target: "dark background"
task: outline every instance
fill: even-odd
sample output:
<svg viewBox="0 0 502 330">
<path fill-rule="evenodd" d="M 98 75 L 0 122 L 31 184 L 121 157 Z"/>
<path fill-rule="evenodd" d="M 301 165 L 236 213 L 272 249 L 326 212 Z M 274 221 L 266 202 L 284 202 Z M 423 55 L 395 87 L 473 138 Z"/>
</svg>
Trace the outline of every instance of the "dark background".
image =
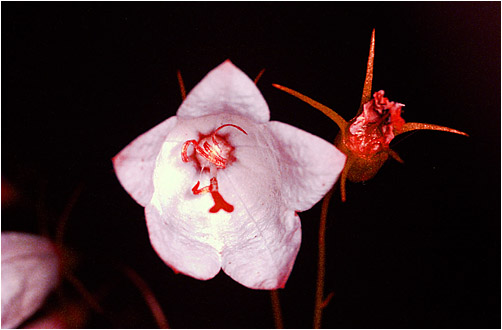
<svg viewBox="0 0 502 330">
<path fill-rule="evenodd" d="M 271 119 L 286 122 L 332 142 L 338 131 L 336 125 L 315 109 L 271 86 L 275 82 L 293 88 L 336 110 L 347 120 L 354 116 L 360 101 L 371 32 L 376 27 L 376 54 L 373 90 L 385 89 L 388 98 L 405 104 L 404 119 L 448 126 L 470 133 L 470 138 L 439 132 L 420 132 L 399 137 L 391 144 L 406 164 L 389 161 L 375 178 L 363 184 L 348 184 L 348 202 L 340 203 L 338 189 L 330 208 L 327 232 L 327 264 L 326 293 L 334 292 L 334 298 L 325 310 L 323 326 L 329 328 L 500 328 L 500 3 L 288 3 L 24 3 L 2 2 L 2 181 L 17 191 L 17 198 L 2 207 L 2 230 L 55 231 L 58 218 L 77 186 L 83 188 L 70 215 L 64 242 L 75 252 L 75 273 L 106 309 L 106 316 L 90 312 L 85 327 L 156 327 L 138 292 L 113 265 L 123 263 L 135 269 L 155 292 L 172 327 L 197 328 L 267 328 L 274 327 L 268 293 L 244 288 L 221 272 L 216 278 L 205 282 L 174 274 L 156 255 L 149 243 L 142 207 L 136 204 L 121 187 L 113 172 L 111 158 L 134 138 L 175 113 L 181 102 L 175 70 L 181 69 L 188 91 L 209 71 L 228 58 L 253 79 L 263 67 L 267 69 L 258 85 L 271 109 Z M 304 240 L 287 286 L 280 293 L 286 327 L 311 328 L 316 274 L 316 246 L 320 209 L 319 205 L 301 214 Z M 78 295 L 66 284 L 65 293 L 78 300 Z"/>
</svg>

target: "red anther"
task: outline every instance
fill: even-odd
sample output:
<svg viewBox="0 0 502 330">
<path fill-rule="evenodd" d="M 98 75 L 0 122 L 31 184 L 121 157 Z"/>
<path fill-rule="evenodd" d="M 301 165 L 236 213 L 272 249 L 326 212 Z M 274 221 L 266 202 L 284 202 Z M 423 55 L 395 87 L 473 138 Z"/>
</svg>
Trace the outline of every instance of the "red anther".
<svg viewBox="0 0 502 330">
<path fill-rule="evenodd" d="M 210 162 L 220 167 L 226 167 L 226 160 L 220 157 L 215 150 L 211 148 L 207 142 L 204 143 L 204 148 L 200 147 L 200 146 L 196 140 L 188 140 L 183 145 L 181 154 L 183 162 L 189 162 L 188 153 L 188 149 L 191 144 L 194 144 L 195 152 Z"/>
<path fill-rule="evenodd" d="M 216 150 L 209 145 L 207 141 L 204 144 L 205 153 L 203 154 L 201 153 L 202 156 L 212 163 L 219 167 L 225 168 L 226 167 L 227 159 L 224 158 L 220 156 Z"/>
<path fill-rule="evenodd" d="M 189 160 L 187 150 L 188 152 L 188 147 L 192 144 L 194 144 L 194 146 L 198 146 L 198 144 L 196 140 L 187 140 L 183 145 L 181 154 L 183 163 L 184 162 L 188 162 Z"/>
<path fill-rule="evenodd" d="M 202 146 L 198 143 L 203 141 L 190 140 L 186 141 L 183 145 L 181 154 L 183 162 L 189 162 L 188 153 L 188 149 L 191 144 L 195 145 L 194 146 L 195 152 L 208 161 L 220 168 L 225 168 L 228 160 L 225 156 L 229 152 L 224 149 L 231 149 L 231 146 L 225 146 L 222 150 L 219 146 L 219 144 L 216 138 L 216 133 L 221 129 L 225 127 L 232 127 L 236 128 L 242 132 L 247 135 L 247 133 L 240 127 L 236 125 L 230 124 L 225 124 L 216 129 L 211 135 L 211 138 L 214 145 L 210 145 L 206 139 Z M 224 155 L 220 154 L 224 152 Z"/>
</svg>

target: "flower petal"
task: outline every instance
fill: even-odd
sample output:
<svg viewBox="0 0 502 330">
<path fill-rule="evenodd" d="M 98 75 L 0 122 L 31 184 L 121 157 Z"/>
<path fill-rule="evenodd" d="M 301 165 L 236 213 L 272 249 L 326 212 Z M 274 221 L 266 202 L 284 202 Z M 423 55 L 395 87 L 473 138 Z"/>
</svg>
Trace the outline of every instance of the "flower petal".
<svg viewBox="0 0 502 330">
<path fill-rule="evenodd" d="M 155 162 L 166 137 L 177 123 L 177 117 L 171 117 L 138 137 L 113 158 L 113 162 L 116 174 L 120 182 L 126 191 L 130 194 L 132 198 L 142 206 L 146 206 L 150 201 L 153 194 L 153 183 L 152 179 L 155 166 Z"/>
<path fill-rule="evenodd" d="M 293 267 L 301 242 L 301 227 L 300 220 L 293 210 L 288 210 L 270 201 L 269 208 L 254 209 L 259 212 L 251 212 L 247 207 L 243 208 L 243 212 L 234 215 L 231 220 L 231 227 L 225 234 L 226 240 L 222 255 L 222 265 L 224 272 L 235 280 L 248 288 L 270 290 L 284 287 Z M 239 209 L 240 203 L 236 205 L 236 210 Z"/>
<path fill-rule="evenodd" d="M 205 280 L 213 278 L 219 271 L 221 267 L 220 254 L 209 244 L 197 239 L 197 237 L 203 238 L 211 236 L 205 231 L 213 229 L 209 226 L 205 226 L 198 218 L 190 218 L 188 215 L 179 217 L 180 213 L 171 214 L 161 211 L 153 204 L 146 206 L 145 213 L 151 242 L 154 248 L 164 262 L 172 268 L 175 272 L 179 272 L 193 277 L 200 280 Z M 197 228 L 199 226 L 204 228 Z"/>
<path fill-rule="evenodd" d="M 230 204 L 234 205 L 234 210 L 231 218 L 221 235 L 223 239 L 222 264 L 223 270 L 236 281 L 250 288 L 257 289 L 276 289 L 284 286 L 292 269 L 301 241 L 301 224 L 293 209 L 288 206 L 281 189 L 280 159 L 277 157 L 280 153 L 274 138 L 266 125 L 248 125 L 240 124 L 247 131 L 247 135 L 237 135 L 230 141 L 236 148 L 234 153 L 236 161 L 218 174 L 221 193 Z"/>
<path fill-rule="evenodd" d="M 226 272 L 236 280 L 249 287 L 263 289 L 283 286 L 291 270 L 301 239 L 299 219 L 294 217 L 294 209 L 285 210 L 286 206 L 280 190 L 278 159 L 273 144 L 274 138 L 265 126 L 241 116 L 222 114 L 181 121 L 167 137 L 157 161 L 154 177 L 155 192 L 151 204 L 147 209 L 147 221 L 153 245 L 164 261 L 174 269 L 199 279 L 207 279 L 215 275 L 221 266 L 220 255 L 225 258 Z M 184 163 L 181 159 L 182 141 L 198 138 L 199 134 L 207 135 L 220 126 L 229 123 L 234 124 L 245 130 L 248 134 L 232 129 L 221 132 L 230 144 L 235 147 L 234 160 L 225 169 L 217 170 L 220 192 L 224 199 L 235 207 L 233 212 L 229 213 L 223 211 L 213 214 L 208 211 L 214 203 L 210 194 L 193 195 L 191 189 L 199 180 L 202 187 L 209 183 L 210 173 L 201 171 L 193 162 Z M 246 259 L 236 260 L 242 257 L 248 258 L 251 253 L 253 257 L 249 264 Z"/>
<path fill-rule="evenodd" d="M 260 92 L 252 80 L 245 74 L 228 60 L 227 60 L 207 74 L 205 78 L 190 92 L 181 106 L 178 110 L 177 115 L 185 118 L 192 118 L 221 113 L 242 115 L 252 119 L 257 122 L 266 123 L 270 117 L 268 106 Z"/>
<path fill-rule="evenodd" d="M 34 235 L 11 232 L 1 234 L 1 264 L 2 268 L 1 277 L 2 292 L 1 296 L 2 328 L 12 328 L 16 327 L 38 310 L 51 290 L 58 284 L 59 274 L 59 258 L 51 242 L 44 238 Z"/>
<path fill-rule="evenodd" d="M 277 141 L 277 149 L 280 153 L 280 158 L 282 191 L 289 206 L 295 210 L 302 211 L 308 210 L 320 200 L 331 188 L 338 178 L 344 166 L 345 162 L 346 156 L 331 144 L 324 140 L 318 137 L 289 125 L 279 122 L 271 122 L 267 124 Z"/>
<path fill-rule="evenodd" d="M 198 279 L 206 280 L 215 276 L 221 268 L 221 257 L 219 253 L 222 248 L 221 228 L 229 222 L 230 214 L 223 211 L 213 214 L 208 211 L 214 204 L 210 194 L 193 195 L 192 189 L 199 180 L 202 186 L 209 185 L 209 172 L 201 173 L 194 161 L 183 162 L 181 154 L 184 141 L 198 139 L 200 134 L 207 135 L 225 123 L 235 123 L 234 116 L 230 115 L 214 115 L 193 119 L 180 119 L 175 127 L 166 138 L 157 159 L 153 176 L 154 188 L 154 194 L 151 203 L 146 210 L 146 218 L 152 244 L 159 255 L 167 264 L 175 270 Z M 245 135 L 236 130 L 229 130 L 228 134 Z M 254 123 L 245 117 L 237 116 L 245 123 Z"/>
</svg>

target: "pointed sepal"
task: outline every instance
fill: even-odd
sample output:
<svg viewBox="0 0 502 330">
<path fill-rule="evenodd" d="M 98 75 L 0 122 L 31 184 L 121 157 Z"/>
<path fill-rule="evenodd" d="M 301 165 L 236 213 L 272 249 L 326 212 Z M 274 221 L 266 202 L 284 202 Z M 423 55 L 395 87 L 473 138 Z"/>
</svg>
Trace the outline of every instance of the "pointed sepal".
<svg viewBox="0 0 502 330">
<path fill-rule="evenodd" d="M 429 130 L 442 131 L 461 135 L 468 136 L 470 136 L 468 134 L 458 130 L 438 125 L 433 124 L 421 123 L 412 122 L 408 122 L 403 125 L 401 129 L 397 130 L 396 130 L 395 134 L 396 136 L 403 133 L 416 130 Z"/>
<path fill-rule="evenodd" d="M 291 95 L 296 97 L 322 112 L 336 123 L 339 127 L 341 131 L 345 130 L 347 126 L 347 122 L 338 114 L 334 111 L 328 107 L 292 89 L 277 84 L 273 84 L 273 86 Z"/>
</svg>

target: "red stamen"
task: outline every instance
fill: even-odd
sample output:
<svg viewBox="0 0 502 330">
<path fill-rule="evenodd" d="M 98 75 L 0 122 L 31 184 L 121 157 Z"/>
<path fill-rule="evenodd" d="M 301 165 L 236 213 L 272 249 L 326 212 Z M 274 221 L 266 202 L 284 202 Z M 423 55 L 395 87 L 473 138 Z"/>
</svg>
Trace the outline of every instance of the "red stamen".
<svg viewBox="0 0 502 330">
<path fill-rule="evenodd" d="M 218 167 L 224 168 L 226 167 L 227 159 L 224 158 L 219 155 L 217 151 L 208 144 L 208 142 L 204 142 L 204 153 L 200 153 L 201 155 L 209 161 L 214 164 Z"/>
<path fill-rule="evenodd" d="M 183 145 L 181 154 L 183 163 L 184 162 L 188 162 L 189 161 L 188 154 L 188 147 L 192 144 L 194 144 L 194 146 L 198 146 L 198 144 L 196 140 L 187 140 Z"/>
<path fill-rule="evenodd" d="M 193 144 L 196 152 L 201 156 L 210 162 L 220 167 L 225 168 L 226 164 L 226 159 L 220 157 L 216 151 L 206 142 L 204 144 L 204 148 L 200 147 L 200 146 L 196 140 L 188 140 L 183 145 L 181 154 L 183 162 L 189 162 L 188 153 L 188 149 L 191 144 Z"/>
<path fill-rule="evenodd" d="M 226 127 L 233 127 L 247 135 L 247 132 L 237 125 L 231 124 L 226 124 L 217 128 L 211 135 L 212 145 L 207 141 L 208 137 L 204 137 L 199 141 L 193 140 L 189 140 L 184 143 L 182 147 L 181 156 L 183 162 L 189 162 L 188 149 L 193 143 L 195 154 L 203 158 L 217 167 L 214 167 L 209 164 L 203 163 L 200 164 L 202 168 L 209 167 L 213 176 L 217 172 L 212 172 L 218 169 L 223 169 L 226 167 L 230 153 L 233 149 L 231 145 L 222 137 L 218 137 L 221 143 L 218 143 L 216 133 L 220 130 Z M 222 209 L 227 212 L 231 212 L 235 209 L 232 205 L 226 202 L 218 191 L 218 185 L 216 177 L 210 178 L 210 185 L 199 189 L 200 182 L 199 180 L 192 189 L 192 194 L 197 195 L 210 192 L 215 204 L 209 211 L 212 213 L 216 213 Z M 221 148 L 220 144 L 224 144 Z"/>
</svg>

